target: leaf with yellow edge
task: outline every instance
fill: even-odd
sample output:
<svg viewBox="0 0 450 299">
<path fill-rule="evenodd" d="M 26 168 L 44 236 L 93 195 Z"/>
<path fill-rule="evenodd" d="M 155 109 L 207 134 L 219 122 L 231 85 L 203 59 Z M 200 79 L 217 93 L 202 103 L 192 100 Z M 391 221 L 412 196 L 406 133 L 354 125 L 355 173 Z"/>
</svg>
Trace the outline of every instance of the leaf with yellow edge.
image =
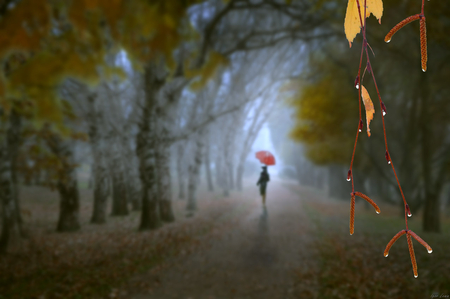
<svg viewBox="0 0 450 299">
<path fill-rule="evenodd" d="M 353 41 L 356 36 L 361 30 L 361 20 L 363 21 L 364 23 L 364 18 L 361 17 L 364 13 L 364 2 L 366 1 L 366 18 L 370 16 L 371 12 L 377 19 L 381 25 L 381 19 L 383 12 L 383 5 L 382 0 L 363 0 L 359 0 L 360 6 L 361 19 L 358 12 L 358 7 L 357 0 L 349 0 L 348 2 L 344 25 L 345 29 L 345 33 L 349 43 L 350 48 Z"/>
<path fill-rule="evenodd" d="M 365 108 L 366 112 L 367 132 L 368 136 L 370 137 L 371 135 L 369 126 L 372 119 L 373 119 L 373 115 L 375 112 L 372 100 L 371 99 L 368 92 L 364 86 L 362 86 L 361 92 L 362 98 Z"/>
</svg>

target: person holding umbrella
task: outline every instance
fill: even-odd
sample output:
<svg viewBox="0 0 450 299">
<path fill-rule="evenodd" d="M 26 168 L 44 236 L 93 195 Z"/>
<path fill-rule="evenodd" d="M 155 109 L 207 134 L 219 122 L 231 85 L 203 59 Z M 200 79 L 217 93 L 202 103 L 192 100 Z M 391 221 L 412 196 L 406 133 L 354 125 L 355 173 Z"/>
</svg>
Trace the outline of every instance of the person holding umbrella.
<svg viewBox="0 0 450 299">
<path fill-rule="evenodd" d="M 261 173 L 258 181 L 256 185 L 260 187 L 260 193 L 262 197 L 263 206 L 264 204 L 265 206 L 266 192 L 267 184 L 270 180 L 270 177 L 266 167 L 269 165 L 275 165 L 275 159 L 273 155 L 270 152 L 266 151 L 260 151 L 256 153 L 256 157 L 260 160 L 260 162 L 266 165 L 261 167 L 263 169 Z"/>
</svg>

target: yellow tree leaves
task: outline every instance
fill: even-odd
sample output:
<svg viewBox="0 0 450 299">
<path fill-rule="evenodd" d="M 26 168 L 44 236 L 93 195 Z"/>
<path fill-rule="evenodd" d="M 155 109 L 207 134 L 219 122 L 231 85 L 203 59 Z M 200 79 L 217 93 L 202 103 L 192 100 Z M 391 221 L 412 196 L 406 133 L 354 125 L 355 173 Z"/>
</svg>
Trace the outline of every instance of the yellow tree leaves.
<svg viewBox="0 0 450 299">
<path fill-rule="evenodd" d="M 381 24 L 381 19 L 383 12 L 383 5 L 382 0 L 353 0 L 349 0 L 348 2 L 344 25 L 345 29 L 345 33 L 349 43 L 350 48 L 354 39 L 361 29 L 361 19 L 364 23 L 364 18 L 362 17 L 364 13 L 364 3 L 366 3 L 366 19 L 372 13 L 378 20 Z M 360 6 L 358 10 L 358 1 Z"/>
<path fill-rule="evenodd" d="M 14 8 L 7 12 L 0 20 L 0 57 L 2 57 L 9 52 L 13 50 L 35 50 L 40 46 L 41 38 L 46 35 L 50 27 L 50 8 L 47 0 L 25 0 L 17 2 Z"/>
<path fill-rule="evenodd" d="M 57 92 L 58 85 L 67 77 L 75 77 L 85 81 L 95 82 L 99 77 L 99 65 L 104 76 L 110 70 L 106 64 L 105 55 L 123 48 L 134 65 L 141 65 L 152 59 L 164 57 L 168 68 L 175 65 L 173 53 L 182 40 L 191 40 L 187 35 L 195 29 L 191 26 L 181 27 L 188 8 L 200 0 L 188 0 L 184 1 L 174 0 L 81 0 L 75 1 L 53 0 L 21 0 L 0 19 L 0 60 L 8 66 L 0 76 L 0 104 L 4 108 L 12 107 L 8 102 L 23 98 L 27 98 L 33 101 L 35 111 L 34 115 L 37 119 L 61 123 L 63 114 Z M 13 62 L 18 52 L 24 57 L 18 64 Z M 211 64 L 204 72 L 211 73 Z M 202 73 L 197 75 L 204 81 Z"/>
<path fill-rule="evenodd" d="M 304 143 L 307 157 L 317 164 L 338 163 L 344 163 L 348 157 L 348 151 L 353 147 L 353 134 L 349 133 L 356 118 L 349 117 L 349 111 L 357 108 L 358 103 L 352 100 L 353 88 L 344 84 L 345 79 L 348 75 L 345 70 L 331 63 L 312 57 L 311 60 L 311 70 L 315 75 L 316 80 L 309 82 L 297 82 L 297 86 L 298 92 L 291 101 L 296 110 L 295 118 L 296 120 L 295 126 L 290 135 L 293 139 Z"/>
<path fill-rule="evenodd" d="M 373 118 L 373 116 L 375 112 L 372 100 L 371 99 L 368 92 L 364 86 L 362 84 L 361 92 L 362 98 L 365 108 L 366 113 L 367 133 L 369 137 L 371 136 L 370 129 L 369 125 Z"/>
</svg>

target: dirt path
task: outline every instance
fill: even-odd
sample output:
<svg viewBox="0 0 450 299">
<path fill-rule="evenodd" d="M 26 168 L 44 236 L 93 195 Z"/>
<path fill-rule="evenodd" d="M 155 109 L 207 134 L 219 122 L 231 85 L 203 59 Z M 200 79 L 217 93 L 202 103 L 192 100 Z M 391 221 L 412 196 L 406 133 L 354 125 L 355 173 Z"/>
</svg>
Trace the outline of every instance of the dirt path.
<svg viewBox="0 0 450 299">
<path fill-rule="evenodd" d="M 268 192 L 267 208 L 262 207 L 259 196 L 246 199 L 253 202 L 253 207 L 248 214 L 244 215 L 236 224 L 213 241 L 212 245 L 186 258 L 180 258 L 164 269 L 153 271 L 138 278 L 153 281 L 153 288 L 145 293 L 135 294 L 130 298 L 156 298 L 160 299 L 171 298 L 211 299 L 222 298 L 295 298 L 299 295 L 296 289 L 296 282 L 295 271 L 310 265 L 307 251 L 309 224 L 303 208 L 302 200 L 281 182 L 271 182 Z"/>
</svg>

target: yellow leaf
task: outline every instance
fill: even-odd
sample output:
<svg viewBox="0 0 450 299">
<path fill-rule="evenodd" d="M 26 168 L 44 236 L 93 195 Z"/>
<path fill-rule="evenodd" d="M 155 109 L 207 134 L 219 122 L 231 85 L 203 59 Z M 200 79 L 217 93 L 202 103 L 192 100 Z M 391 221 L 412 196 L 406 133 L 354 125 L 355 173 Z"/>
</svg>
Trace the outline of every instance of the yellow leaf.
<svg viewBox="0 0 450 299">
<path fill-rule="evenodd" d="M 370 16 L 371 12 L 378 20 L 381 24 L 381 19 L 383 12 L 383 5 L 382 0 L 363 0 L 359 0 L 360 6 L 361 19 L 358 13 L 358 9 L 357 0 L 349 0 L 346 13 L 344 26 L 346 36 L 349 42 L 350 48 L 354 39 L 361 29 L 361 21 L 364 22 L 364 18 L 361 17 L 364 13 L 364 2 L 366 1 L 366 18 Z"/>
<path fill-rule="evenodd" d="M 375 112 L 372 100 L 371 99 L 368 92 L 364 86 L 362 86 L 362 88 L 361 92 L 362 98 L 365 108 L 366 112 L 367 132 L 368 136 L 370 137 L 371 135 L 369 126 L 372 119 L 373 119 L 373 115 Z"/>
</svg>

